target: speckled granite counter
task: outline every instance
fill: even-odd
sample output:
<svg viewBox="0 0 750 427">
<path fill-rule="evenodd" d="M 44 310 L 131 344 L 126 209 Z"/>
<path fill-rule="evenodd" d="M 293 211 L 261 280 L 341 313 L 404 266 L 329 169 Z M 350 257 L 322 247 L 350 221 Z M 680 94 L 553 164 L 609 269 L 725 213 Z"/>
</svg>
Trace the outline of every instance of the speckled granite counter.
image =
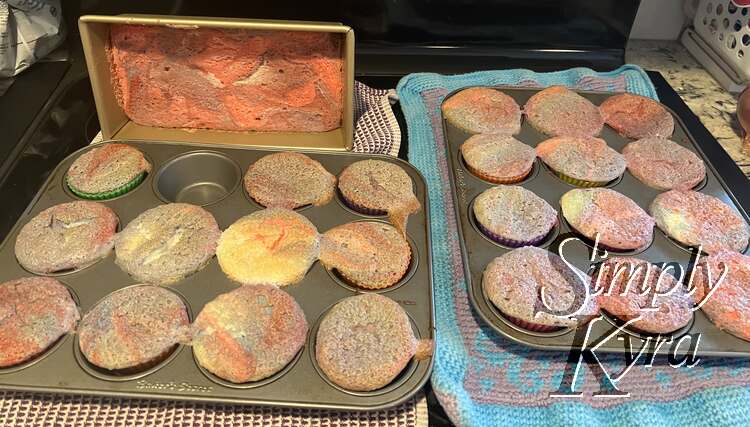
<svg viewBox="0 0 750 427">
<path fill-rule="evenodd" d="M 679 42 L 659 41 L 646 41 L 636 40 L 629 43 L 626 58 L 627 62 L 637 64 L 648 70 L 659 71 L 729 154 L 737 163 L 746 175 L 750 175 L 750 157 L 741 153 L 741 128 L 735 116 L 737 101 L 736 96 L 723 89 L 710 75 L 686 50 Z"/>
</svg>

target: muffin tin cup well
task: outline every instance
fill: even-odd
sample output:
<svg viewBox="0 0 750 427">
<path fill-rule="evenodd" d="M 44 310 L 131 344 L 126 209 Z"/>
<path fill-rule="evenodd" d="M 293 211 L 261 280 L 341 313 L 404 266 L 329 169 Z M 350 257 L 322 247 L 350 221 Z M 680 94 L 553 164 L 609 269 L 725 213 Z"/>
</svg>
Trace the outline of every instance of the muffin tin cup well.
<svg viewBox="0 0 750 427">
<path fill-rule="evenodd" d="M 538 333 L 523 330 L 504 317 L 484 294 L 481 281 L 485 267 L 495 258 L 513 249 L 495 243 L 481 232 L 476 224 L 471 206 L 475 197 L 495 185 L 475 176 L 465 165 L 460 152 L 460 145 L 471 135 L 443 120 L 452 180 L 453 200 L 458 219 L 464 265 L 469 284 L 468 289 L 471 303 L 487 324 L 513 341 L 537 348 L 567 352 L 582 344 L 576 341 L 576 331 L 569 330 L 558 333 Z M 722 331 L 712 324 L 703 311 L 695 311 L 691 322 L 687 327 L 669 334 L 662 334 L 661 339 L 672 339 L 672 343 L 685 334 L 701 334 L 698 351 L 702 356 L 750 357 L 750 343 Z M 573 230 L 560 213 L 556 236 L 551 240 L 536 245 L 558 254 L 562 244 L 566 259 L 582 271 L 589 271 L 592 263 L 600 262 L 603 251 L 600 244 L 597 254 L 593 254 L 593 243 Z M 695 251 L 673 241 L 656 227 L 651 242 L 647 247 L 632 251 L 608 251 L 609 256 L 635 256 L 651 262 L 678 262 L 687 273 L 695 261 Z M 675 119 L 675 131 L 670 139 L 691 150 L 705 161 L 707 172 L 705 180 L 694 188 L 698 191 L 717 197 L 737 210 L 748 222 L 748 215 L 735 200 L 732 192 L 727 189 L 715 168 L 707 159 L 678 116 L 672 112 Z M 543 163 L 534 177 L 518 184 L 540 196 L 560 212 L 560 199 L 563 194 L 577 187 L 562 180 Z M 621 177 L 604 186 L 626 195 L 648 212 L 651 202 L 661 192 L 645 185 L 627 171 Z M 610 316 L 602 313 L 603 319 L 592 324 L 590 342 L 594 342 L 609 335 L 618 322 Z M 533 147 L 549 137 L 534 129 L 524 120 L 521 131 L 515 138 Z M 623 137 L 606 125 L 600 136 L 611 147 L 619 152 L 633 140 Z M 521 105 L 541 89 L 505 87 L 497 87 Z M 630 349 L 623 340 L 609 338 L 598 347 L 597 352 L 626 352 Z M 621 333 L 635 339 L 633 346 L 637 348 L 649 339 L 656 336 L 625 328 Z M 580 91 L 580 94 L 598 106 L 613 93 Z M 657 353 L 666 354 L 671 350 L 670 344 L 657 347 Z M 687 352 L 689 345 L 679 346 L 679 352 Z"/>
<path fill-rule="evenodd" d="M 170 160 L 157 171 L 154 181 L 154 188 L 158 196 L 166 202 L 173 202 L 188 203 L 203 206 L 209 205 L 220 201 L 236 190 L 241 180 L 241 172 L 239 166 L 232 160 L 224 154 L 213 151 L 193 151 L 179 156 Z"/>
<path fill-rule="evenodd" d="M 198 366 L 188 343 L 182 344 L 165 360 L 141 372 L 124 375 L 103 371 L 88 363 L 77 348 L 77 336 L 73 334 L 63 338 L 43 354 L 26 364 L 0 371 L 0 389 L 214 402 L 346 410 L 376 410 L 396 405 L 412 396 L 426 383 L 432 368 L 432 358 L 412 362 L 396 382 L 376 393 L 358 394 L 344 391 L 326 381 L 317 371 L 311 358 L 314 350 L 309 340 L 289 365 L 273 376 L 255 383 L 235 384 L 224 381 Z M 156 206 L 173 201 L 200 203 L 213 215 L 223 231 L 240 218 L 262 208 L 249 199 L 241 184 L 244 171 L 261 157 L 278 151 L 225 146 L 147 141 L 117 141 L 140 149 L 152 163 L 153 170 L 137 188 L 125 195 L 101 202 L 116 211 L 123 228 L 141 213 Z M 434 340 L 434 321 L 429 232 L 429 211 L 425 182 L 417 170 L 407 163 L 392 157 L 341 152 L 301 151 L 323 165 L 328 171 L 337 176 L 352 162 L 374 158 L 396 164 L 406 171 L 414 183 L 414 191 L 423 208 L 409 217 L 407 230 L 414 260 L 402 282 L 381 291 L 384 295 L 398 302 L 410 316 L 418 337 Z M 14 241 L 21 227 L 40 211 L 54 205 L 80 199 L 65 189 L 63 180 L 68 167 L 81 154 L 95 147 L 91 146 L 74 153 L 60 164 L 0 247 L 0 282 L 31 275 L 19 266 L 14 255 Z M 300 283 L 282 288 L 299 303 L 311 328 L 324 311 L 341 299 L 368 291 L 343 286 L 317 261 Z M 106 295 L 137 282 L 115 264 L 114 252 L 88 268 L 64 276 L 64 281 L 78 298 L 80 310 L 83 316 Z M 207 302 L 240 286 L 225 275 L 214 256 L 203 269 L 167 287 L 183 297 L 193 320 Z M 332 199 L 327 205 L 305 207 L 300 213 L 310 220 L 321 233 L 344 223 L 366 220 L 387 220 L 353 212 Z M 211 197 L 191 197 L 192 185 L 222 188 Z"/>
</svg>

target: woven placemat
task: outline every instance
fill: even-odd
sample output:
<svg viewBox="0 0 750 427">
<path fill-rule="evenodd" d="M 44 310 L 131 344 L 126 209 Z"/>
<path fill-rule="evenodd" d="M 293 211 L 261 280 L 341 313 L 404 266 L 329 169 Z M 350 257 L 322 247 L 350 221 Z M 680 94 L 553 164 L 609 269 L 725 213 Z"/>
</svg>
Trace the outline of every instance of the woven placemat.
<svg viewBox="0 0 750 427">
<path fill-rule="evenodd" d="M 242 426 L 333 426 L 342 427 L 387 426 L 402 426 L 419 427 L 428 425 L 427 404 L 423 392 L 419 393 L 401 404 L 385 410 L 364 412 L 284 408 L 189 402 L 76 395 L 46 394 L 8 391 L 0 391 L 0 426 L 16 425 L 93 426 L 221 425 Z M 393 96 L 393 91 L 374 89 L 356 81 L 355 90 L 355 116 L 356 126 L 354 152 L 397 155 L 400 146 L 401 134 L 395 117 L 390 107 L 389 97 Z M 91 143 L 101 142 L 102 138 L 100 132 Z"/>
</svg>

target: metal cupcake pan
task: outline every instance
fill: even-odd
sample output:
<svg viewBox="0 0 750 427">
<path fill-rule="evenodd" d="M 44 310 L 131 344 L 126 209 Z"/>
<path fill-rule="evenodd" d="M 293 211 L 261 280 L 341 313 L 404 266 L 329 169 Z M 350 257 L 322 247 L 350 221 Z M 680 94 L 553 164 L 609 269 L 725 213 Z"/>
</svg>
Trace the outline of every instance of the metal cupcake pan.
<svg viewBox="0 0 750 427">
<path fill-rule="evenodd" d="M 444 133 L 447 143 L 454 206 L 457 215 L 470 301 L 483 320 L 498 332 L 516 342 L 540 349 L 566 351 L 581 347 L 581 340 L 575 340 L 576 330 L 569 329 L 548 333 L 526 331 L 506 320 L 484 293 L 482 286 L 482 275 L 486 266 L 495 258 L 512 250 L 492 241 L 481 233 L 474 220 L 472 209 L 474 199 L 484 191 L 496 185 L 474 176 L 465 165 L 460 152 L 460 145 L 472 135 L 443 120 Z M 591 242 L 574 232 L 562 216 L 559 200 L 564 193 L 577 187 L 558 178 L 538 157 L 531 174 L 518 184 L 542 197 L 558 211 L 559 221 L 552 233 L 539 246 L 558 254 L 560 243 L 571 236 L 584 240 L 568 242 L 562 252 L 568 261 L 586 273 L 599 258 L 591 261 L 592 251 Z M 687 353 L 691 342 L 686 340 L 679 346 L 671 347 L 687 334 L 701 334 L 697 355 L 741 357 L 750 356 L 750 343 L 720 330 L 700 310 L 695 312 L 691 324 L 670 335 L 660 337 L 673 340 L 656 348 L 656 354 L 666 354 L 674 350 L 679 354 Z M 749 217 L 694 140 L 679 117 L 666 106 L 675 119 L 675 131 L 670 139 L 691 150 L 705 161 L 707 174 L 706 179 L 695 187 L 697 191 L 714 196 L 736 209 L 747 222 Z M 655 227 L 653 240 L 649 246 L 640 250 L 623 252 L 610 252 L 609 256 L 633 256 L 653 262 L 677 262 L 687 271 L 695 259 L 695 251 L 676 242 Z M 604 186 L 628 196 L 647 212 L 652 201 L 661 192 L 644 185 L 627 171 L 623 175 Z M 631 339 L 630 344 L 636 353 L 650 335 L 627 329 L 602 343 L 597 352 L 629 352 L 628 341 L 616 337 L 626 335 Z M 604 313 L 605 318 L 593 324 L 588 346 L 612 333 L 619 320 Z M 522 142 L 534 147 L 549 137 L 534 129 L 524 118 L 520 134 L 513 136 Z M 619 152 L 632 140 L 620 135 L 606 125 L 600 136 L 612 148 Z M 542 89 L 495 87 L 513 98 L 522 107 L 530 97 Z M 577 91 L 597 106 L 614 93 Z M 645 352 L 652 352 L 656 335 L 652 335 Z"/>
<path fill-rule="evenodd" d="M 302 306 L 310 329 L 305 345 L 292 362 L 276 375 L 256 383 L 236 384 L 221 380 L 198 366 L 188 345 L 179 345 L 171 355 L 155 366 L 141 372 L 118 375 L 91 365 L 79 352 L 76 334 L 66 336 L 37 358 L 20 365 L 0 370 L 0 389 L 97 395 L 350 410 L 374 410 L 393 406 L 409 398 L 427 382 L 432 368 L 432 357 L 419 361 L 413 360 L 393 382 L 382 389 L 369 392 L 350 392 L 330 383 L 316 366 L 314 354 L 315 332 L 323 314 L 339 300 L 367 291 L 348 286 L 316 261 L 301 283 L 282 288 Z M 227 146 L 173 143 L 154 141 L 118 141 L 140 149 L 152 163 L 153 170 L 138 187 L 125 195 L 102 202 L 118 214 L 121 229 L 142 212 L 166 202 L 183 202 L 199 204 L 213 214 L 222 231 L 241 217 L 261 209 L 245 192 L 242 180 L 245 170 L 258 159 L 277 150 L 250 149 Z M 301 151 L 321 163 L 328 171 L 337 176 L 352 162 L 373 158 L 397 164 L 410 176 L 423 209 L 409 217 L 407 232 L 412 251 L 412 263 L 403 280 L 393 287 L 376 291 L 398 302 L 408 314 L 418 338 L 435 339 L 428 202 L 424 178 L 411 164 L 392 157 L 341 152 Z M 16 262 L 14 251 L 15 239 L 22 226 L 41 211 L 51 206 L 80 199 L 67 190 L 63 179 L 71 163 L 80 155 L 97 146 L 89 146 L 72 154 L 56 168 L 0 247 L 0 282 L 31 275 Z M 105 296 L 117 290 L 138 283 L 115 264 L 113 251 L 104 259 L 78 271 L 54 275 L 70 289 L 83 315 Z M 185 301 L 191 322 L 207 302 L 240 286 L 223 274 L 214 256 L 204 269 L 168 287 Z M 338 225 L 354 221 L 387 219 L 354 213 L 339 201 L 333 200 L 324 206 L 309 206 L 298 209 L 322 233 Z"/>
</svg>

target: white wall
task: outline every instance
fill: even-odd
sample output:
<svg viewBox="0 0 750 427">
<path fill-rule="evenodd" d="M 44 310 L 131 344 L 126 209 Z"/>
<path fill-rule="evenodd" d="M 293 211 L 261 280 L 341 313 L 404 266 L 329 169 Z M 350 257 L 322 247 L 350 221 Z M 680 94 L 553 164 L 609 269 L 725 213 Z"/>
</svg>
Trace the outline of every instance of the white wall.
<svg viewBox="0 0 750 427">
<path fill-rule="evenodd" d="M 636 18 L 631 34 L 631 39 L 649 39 L 676 40 L 679 36 L 684 24 L 688 21 L 683 11 L 683 0 L 642 0 Z M 693 0 L 685 0 L 690 3 Z"/>
</svg>

